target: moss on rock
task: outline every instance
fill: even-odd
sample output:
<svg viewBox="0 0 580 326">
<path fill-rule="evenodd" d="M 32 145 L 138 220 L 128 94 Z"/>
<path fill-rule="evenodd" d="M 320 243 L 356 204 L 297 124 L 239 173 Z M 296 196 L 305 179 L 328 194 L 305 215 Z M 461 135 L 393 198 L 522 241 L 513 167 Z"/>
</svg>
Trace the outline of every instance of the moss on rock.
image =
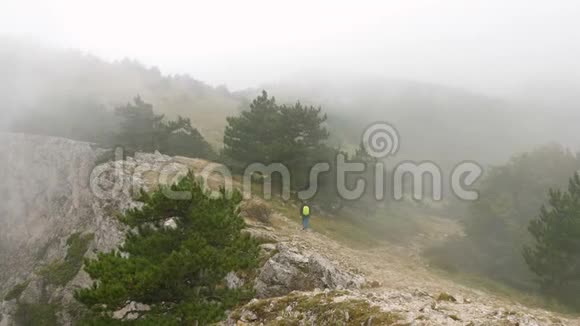
<svg viewBox="0 0 580 326">
<path fill-rule="evenodd" d="M 14 286 L 6 295 L 4 299 L 4 300 L 8 301 L 16 299 L 19 299 L 23 291 L 25 290 L 29 283 L 29 281 L 25 281 L 27 282 L 20 283 Z"/>
<path fill-rule="evenodd" d="M 55 305 L 42 303 L 36 304 L 24 304 L 19 304 L 14 317 L 17 325 L 51 326 L 59 325 L 57 315 L 57 308 Z"/>
<path fill-rule="evenodd" d="M 273 299 L 255 300 L 240 310 L 233 313 L 230 317 L 238 316 L 244 316 L 244 311 L 250 311 L 259 319 L 255 322 L 278 326 L 298 325 L 304 322 L 320 325 L 358 325 L 371 323 L 373 325 L 397 325 L 403 319 L 398 313 L 382 311 L 380 307 L 371 305 L 367 300 L 348 298 L 348 292 L 342 291 L 332 291 L 330 292 L 323 292 L 311 295 L 295 292 L 281 298 Z"/>
<path fill-rule="evenodd" d="M 63 286 L 70 282 L 79 271 L 83 264 L 83 258 L 94 236 L 93 234 L 87 234 L 83 235 L 80 233 L 73 233 L 67 240 L 68 249 L 67 250 L 67 255 L 63 261 L 54 262 L 43 268 L 40 273 L 48 284 Z"/>
</svg>

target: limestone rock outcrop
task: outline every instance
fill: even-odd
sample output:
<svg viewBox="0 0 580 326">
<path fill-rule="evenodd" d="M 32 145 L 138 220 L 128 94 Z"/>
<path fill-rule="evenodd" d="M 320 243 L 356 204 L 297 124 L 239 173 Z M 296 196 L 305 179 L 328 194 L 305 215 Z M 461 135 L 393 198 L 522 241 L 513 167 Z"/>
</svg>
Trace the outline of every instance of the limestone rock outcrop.
<svg viewBox="0 0 580 326">
<path fill-rule="evenodd" d="M 279 243 L 276 248 L 277 252 L 271 257 L 259 271 L 255 284 L 256 293 L 258 298 L 263 298 L 280 296 L 285 295 L 293 291 L 311 291 L 315 289 L 360 289 L 365 283 L 364 277 L 353 273 L 341 270 L 329 260 L 317 253 L 308 252 L 284 243 Z"/>
</svg>

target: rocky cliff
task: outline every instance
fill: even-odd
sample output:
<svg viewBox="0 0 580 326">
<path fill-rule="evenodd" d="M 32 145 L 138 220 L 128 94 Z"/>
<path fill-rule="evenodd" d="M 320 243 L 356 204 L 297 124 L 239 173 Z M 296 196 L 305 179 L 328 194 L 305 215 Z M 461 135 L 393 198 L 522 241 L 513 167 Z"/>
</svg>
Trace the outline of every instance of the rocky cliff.
<svg viewBox="0 0 580 326">
<path fill-rule="evenodd" d="M 67 237 L 76 232 L 90 232 L 95 233 L 97 243 L 104 245 L 109 242 L 105 233 L 111 230 L 106 225 L 105 214 L 95 200 L 89 186 L 89 178 L 96 161 L 107 152 L 90 144 L 63 139 L 18 134 L 0 133 L 0 152 L 3 158 L 0 162 L 0 267 L 0 291 L 4 292 L 6 288 L 31 273 L 39 262 L 63 255 L 62 248 Z"/>
<path fill-rule="evenodd" d="M 27 304 L 49 303 L 56 297 L 66 295 L 70 301 L 71 292 L 62 290 L 76 275 L 83 256 L 66 258 L 71 246 L 78 246 L 86 252 L 94 250 L 111 250 L 121 241 L 121 235 L 114 220 L 109 218 L 113 212 L 107 204 L 94 196 L 89 185 L 91 173 L 99 160 L 108 152 L 91 144 L 56 138 L 20 134 L 0 133 L 0 152 L 3 158 L 0 162 L 0 235 L 0 294 L 4 298 L 21 297 L 20 302 Z M 15 300 L 7 300 L 2 305 L 2 324 L 8 324 L 8 315 L 14 312 Z M 53 274 L 56 279 L 51 282 L 41 282 L 43 272 Z"/>
</svg>

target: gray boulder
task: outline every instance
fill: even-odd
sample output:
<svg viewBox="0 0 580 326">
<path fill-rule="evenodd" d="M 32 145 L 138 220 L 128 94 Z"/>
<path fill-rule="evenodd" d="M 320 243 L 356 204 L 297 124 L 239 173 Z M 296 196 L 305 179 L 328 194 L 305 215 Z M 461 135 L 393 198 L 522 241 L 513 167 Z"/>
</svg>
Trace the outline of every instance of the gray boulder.
<svg viewBox="0 0 580 326">
<path fill-rule="evenodd" d="M 285 295 L 293 291 L 310 291 L 316 289 L 357 289 L 362 287 L 365 283 L 365 279 L 360 275 L 341 270 L 333 263 L 319 254 L 306 251 L 302 251 L 294 247 L 281 243 L 277 247 L 278 253 L 272 256 L 259 271 L 255 284 L 255 288 L 257 297 L 262 298 L 281 296 Z"/>
</svg>

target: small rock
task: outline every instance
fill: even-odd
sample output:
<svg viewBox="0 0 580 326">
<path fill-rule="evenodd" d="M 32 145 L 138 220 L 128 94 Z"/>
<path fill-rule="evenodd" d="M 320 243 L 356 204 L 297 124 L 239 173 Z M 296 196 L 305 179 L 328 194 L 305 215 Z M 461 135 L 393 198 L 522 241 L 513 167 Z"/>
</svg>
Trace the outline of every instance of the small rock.
<svg viewBox="0 0 580 326">
<path fill-rule="evenodd" d="M 252 322 L 257 320 L 258 318 L 256 314 L 251 311 L 245 310 L 241 317 L 241 319 L 242 321 L 247 322 Z"/>
<path fill-rule="evenodd" d="M 237 289 L 243 286 L 244 284 L 244 280 L 238 277 L 236 273 L 235 272 L 231 272 L 226 275 L 225 280 L 229 289 Z"/>
<path fill-rule="evenodd" d="M 114 319 L 125 320 L 132 320 L 137 319 L 140 315 L 136 312 L 139 311 L 147 311 L 151 308 L 147 305 L 135 302 L 132 301 L 123 308 L 113 313 L 113 317 Z"/>
<path fill-rule="evenodd" d="M 270 252 L 275 250 L 276 249 L 276 245 L 272 243 L 265 243 L 260 245 L 260 247 L 264 250 Z"/>
<path fill-rule="evenodd" d="M 164 228 L 173 230 L 177 228 L 176 217 L 171 217 L 173 218 L 170 218 L 163 223 L 163 226 Z"/>
</svg>

